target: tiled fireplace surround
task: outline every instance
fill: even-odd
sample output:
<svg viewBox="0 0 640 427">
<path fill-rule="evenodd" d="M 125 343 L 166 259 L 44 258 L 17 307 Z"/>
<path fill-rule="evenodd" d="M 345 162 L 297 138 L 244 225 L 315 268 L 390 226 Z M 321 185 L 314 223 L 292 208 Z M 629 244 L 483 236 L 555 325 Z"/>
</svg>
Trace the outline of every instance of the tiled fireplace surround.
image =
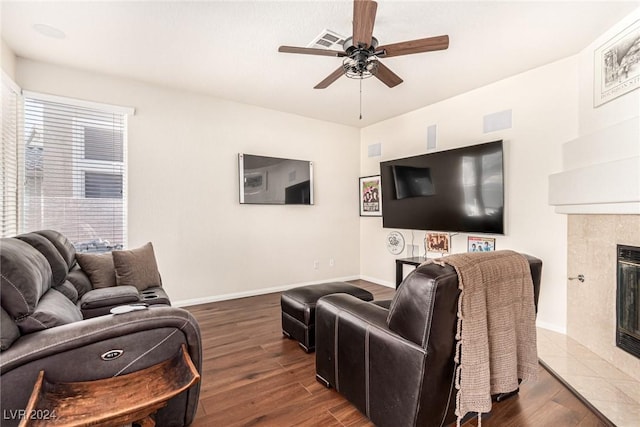
<svg viewBox="0 0 640 427">
<path fill-rule="evenodd" d="M 615 346 L 616 316 L 615 310 L 616 288 L 616 245 L 621 244 L 640 247 L 640 215 L 568 215 L 568 276 L 573 277 L 583 274 L 586 281 L 568 280 L 567 301 L 567 335 L 540 329 L 538 335 L 539 358 L 596 408 L 617 426 L 640 426 L 640 360 Z"/>
</svg>

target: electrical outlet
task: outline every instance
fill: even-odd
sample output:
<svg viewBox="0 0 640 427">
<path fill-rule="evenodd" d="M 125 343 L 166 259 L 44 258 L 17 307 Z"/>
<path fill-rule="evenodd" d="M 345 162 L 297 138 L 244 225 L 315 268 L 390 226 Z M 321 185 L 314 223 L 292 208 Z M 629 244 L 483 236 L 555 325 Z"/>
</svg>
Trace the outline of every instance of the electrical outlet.
<svg viewBox="0 0 640 427">
<path fill-rule="evenodd" d="M 318 260 L 315 260 L 313 264 L 313 268 L 316 270 L 320 269 L 319 268 L 319 266 L 320 264 Z"/>
<path fill-rule="evenodd" d="M 329 261 L 329 265 L 330 267 L 334 267 L 335 263 L 335 262 L 334 258 L 330 258 Z"/>
</svg>

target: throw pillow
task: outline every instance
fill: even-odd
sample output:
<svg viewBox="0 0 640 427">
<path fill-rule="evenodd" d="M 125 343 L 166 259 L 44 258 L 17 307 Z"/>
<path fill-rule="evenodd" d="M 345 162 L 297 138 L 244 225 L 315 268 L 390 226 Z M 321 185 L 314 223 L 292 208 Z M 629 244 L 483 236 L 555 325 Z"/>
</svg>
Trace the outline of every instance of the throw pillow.
<svg viewBox="0 0 640 427">
<path fill-rule="evenodd" d="M 152 244 L 150 242 L 137 249 L 113 251 L 112 254 L 115 267 L 117 285 L 121 286 L 125 285 L 134 286 L 140 291 L 144 290 L 151 287 L 157 287 L 161 286 L 161 280 L 156 261 Z"/>
<path fill-rule="evenodd" d="M 114 261 L 111 253 L 102 253 L 98 254 L 92 253 L 76 253 L 76 258 L 81 268 L 88 276 L 92 283 L 94 289 L 111 287 L 117 285 L 114 265 Z"/>
</svg>

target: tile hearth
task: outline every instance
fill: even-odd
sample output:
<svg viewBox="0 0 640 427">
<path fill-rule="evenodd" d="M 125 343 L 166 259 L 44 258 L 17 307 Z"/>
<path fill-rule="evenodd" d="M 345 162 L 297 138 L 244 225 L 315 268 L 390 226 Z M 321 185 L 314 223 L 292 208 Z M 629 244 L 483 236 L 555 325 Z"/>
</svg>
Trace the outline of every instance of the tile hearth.
<svg viewBox="0 0 640 427">
<path fill-rule="evenodd" d="M 640 381 L 626 374 L 579 343 L 566 335 L 541 328 L 537 328 L 538 357 L 606 417 L 618 427 L 636 427 L 640 425 Z"/>
</svg>

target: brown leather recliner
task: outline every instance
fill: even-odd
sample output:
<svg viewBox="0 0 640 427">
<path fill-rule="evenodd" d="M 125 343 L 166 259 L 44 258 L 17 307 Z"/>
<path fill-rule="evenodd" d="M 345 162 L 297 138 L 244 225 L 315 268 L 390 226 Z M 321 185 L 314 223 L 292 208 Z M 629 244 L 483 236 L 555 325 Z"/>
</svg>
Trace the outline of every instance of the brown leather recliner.
<svg viewBox="0 0 640 427">
<path fill-rule="evenodd" d="M 390 316 L 389 303 L 365 302 L 349 295 L 335 294 L 321 298 L 316 305 L 316 378 L 324 384 L 333 387 L 350 401 L 378 427 L 443 426 L 455 421 L 455 414 L 454 361 L 457 302 L 459 293 L 457 275 L 453 267 L 429 264 L 420 266 L 408 275 L 400 286 L 406 288 L 401 292 L 397 292 L 391 304 L 393 309 Z M 534 300 L 537 307 L 540 284 L 542 260 L 526 255 L 529 262 L 534 286 Z"/>
</svg>

